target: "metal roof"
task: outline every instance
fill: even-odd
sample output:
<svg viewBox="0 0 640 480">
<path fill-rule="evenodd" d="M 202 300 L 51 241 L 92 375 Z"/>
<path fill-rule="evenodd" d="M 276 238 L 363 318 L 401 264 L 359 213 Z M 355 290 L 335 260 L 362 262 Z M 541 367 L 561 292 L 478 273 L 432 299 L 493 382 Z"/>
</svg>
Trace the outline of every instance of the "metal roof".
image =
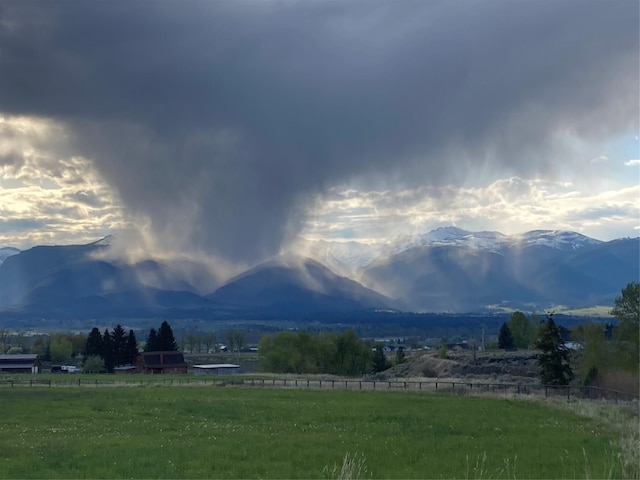
<svg viewBox="0 0 640 480">
<path fill-rule="evenodd" d="M 9 355 L 0 355 L 0 361 L 11 360 L 34 361 L 38 358 L 38 354 L 11 354 Z"/>
<path fill-rule="evenodd" d="M 34 364 L 32 363 L 16 363 L 4 364 L 0 362 L 0 369 L 27 369 L 31 370 L 34 366 Z"/>
<path fill-rule="evenodd" d="M 229 368 L 239 368 L 239 365 L 231 364 L 205 364 L 201 365 L 194 365 L 193 368 L 208 369 Z"/>
</svg>

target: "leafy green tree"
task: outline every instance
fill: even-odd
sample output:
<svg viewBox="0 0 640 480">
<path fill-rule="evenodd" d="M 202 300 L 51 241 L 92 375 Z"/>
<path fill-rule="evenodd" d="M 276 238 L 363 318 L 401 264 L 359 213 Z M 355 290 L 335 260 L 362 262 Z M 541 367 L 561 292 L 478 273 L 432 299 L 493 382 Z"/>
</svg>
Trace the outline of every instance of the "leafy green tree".
<svg viewBox="0 0 640 480">
<path fill-rule="evenodd" d="M 230 351 L 235 351 L 240 352 L 246 343 L 246 335 L 244 331 L 238 330 L 228 330 L 226 333 L 227 348 L 228 347 Z"/>
<path fill-rule="evenodd" d="M 586 322 L 575 328 L 572 336 L 582 347 L 579 351 L 580 378 L 582 383 L 586 385 L 592 384 L 597 380 L 599 375 L 610 369 L 613 365 L 615 357 L 612 342 L 608 341 L 605 334 L 606 326 L 600 323 Z"/>
<path fill-rule="evenodd" d="M 375 350 L 373 358 L 373 371 L 377 373 L 377 372 L 381 372 L 387 370 L 391 366 L 389 361 L 387 359 L 382 346 L 378 345 Z"/>
<path fill-rule="evenodd" d="M 213 332 L 206 332 L 203 337 L 203 342 L 206 350 L 206 354 L 213 350 L 214 347 L 216 342 L 216 334 Z"/>
<path fill-rule="evenodd" d="M 551 315 L 548 315 L 547 321 L 541 329 L 540 334 L 535 343 L 535 348 L 540 350 L 537 360 L 537 364 L 540 369 L 540 377 L 543 384 L 548 385 L 567 385 L 573 377 L 573 373 L 570 364 L 570 353 L 561 337 L 559 328 L 556 325 Z"/>
<path fill-rule="evenodd" d="M 503 323 L 499 331 L 498 340 L 498 344 L 499 348 L 504 349 L 513 349 L 515 345 L 513 337 L 511 331 L 508 326 L 507 323 Z"/>
<path fill-rule="evenodd" d="M 337 355 L 336 362 L 337 370 L 331 373 L 342 375 L 355 375 L 370 372 L 372 368 L 373 355 L 371 349 L 367 347 L 365 343 L 358 338 L 354 330 L 350 328 L 337 338 Z"/>
<path fill-rule="evenodd" d="M 32 354 L 36 354 L 40 356 L 40 358 L 44 358 L 48 348 L 49 344 L 49 339 L 47 335 L 39 335 L 35 340 L 32 346 L 31 351 Z"/>
<path fill-rule="evenodd" d="M 611 312 L 621 323 L 623 322 L 627 323 L 630 327 L 635 327 L 634 333 L 638 333 L 638 327 L 640 324 L 640 282 L 630 282 L 623 290 L 622 288 L 621 296 L 616 298 L 614 306 Z"/>
<path fill-rule="evenodd" d="M 50 357 L 52 362 L 62 362 L 70 358 L 72 354 L 73 350 L 73 346 L 71 341 L 64 334 L 57 333 L 50 336 L 49 343 L 49 347 Z"/>
<path fill-rule="evenodd" d="M 189 346 L 189 351 L 192 353 L 201 353 L 201 345 L 202 343 L 198 332 L 191 330 L 186 333 L 185 338 L 186 336 L 186 341 Z"/>
<path fill-rule="evenodd" d="M 340 375 L 351 375 L 364 373 L 372 371 L 373 359 L 371 349 L 355 335 L 354 331 L 348 331 L 339 337 L 334 334 L 311 335 L 306 332 L 282 332 L 276 335 L 266 335 L 261 339 L 258 349 L 260 362 L 262 370 L 277 373 L 328 373 Z"/>
<path fill-rule="evenodd" d="M 167 321 L 163 321 L 158 331 L 157 338 L 157 351 L 178 351 L 179 349 L 172 330 L 168 322 Z"/>
<path fill-rule="evenodd" d="M 83 373 L 101 373 L 105 371 L 105 367 L 104 360 L 101 356 L 97 355 L 91 355 L 85 358 L 83 368 Z"/>
<path fill-rule="evenodd" d="M 521 311 L 516 311 L 511 316 L 507 323 L 507 325 L 512 335 L 514 344 L 515 347 L 524 349 L 529 348 L 534 338 L 535 332 L 535 326 L 532 320 L 529 320 Z"/>
<path fill-rule="evenodd" d="M 619 323 L 615 337 L 617 344 L 617 353 L 620 365 L 624 369 L 638 373 L 640 352 L 639 348 L 640 332 L 640 282 L 630 282 L 622 291 L 620 297 L 616 298 L 611 314 L 615 316 Z"/>
<path fill-rule="evenodd" d="M 337 337 L 335 333 L 331 332 L 326 332 L 318 335 L 315 339 L 317 346 L 317 352 L 316 350 L 317 357 L 318 371 L 321 373 L 329 373 L 337 371 L 339 368 L 337 360 Z"/>
</svg>

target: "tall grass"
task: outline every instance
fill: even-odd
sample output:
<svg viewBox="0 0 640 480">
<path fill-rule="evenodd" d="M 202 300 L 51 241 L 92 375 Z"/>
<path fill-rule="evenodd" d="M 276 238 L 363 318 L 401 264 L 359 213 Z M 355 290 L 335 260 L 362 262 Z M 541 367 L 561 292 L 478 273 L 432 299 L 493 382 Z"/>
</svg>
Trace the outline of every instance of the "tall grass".
<svg viewBox="0 0 640 480">
<path fill-rule="evenodd" d="M 249 388 L 140 386 L 133 388 L 110 387 L 94 388 L 0 388 L 0 478 L 324 478 L 463 478 L 530 478 L 583 478 L 585 455 L 589 460 L 589 472 L 609 472 L 614 433 L 604 423 L 538 402 L 507 399 L 429 395 L 405 392 L 322 391 Z M 614 465 L 611 476 L 621 476 L 620 465 Z"/>
<path fill-rule="evenodd" d="M 569 402 L 554 401 L 550 403 L 557 407 L 594 420 L 597 424 L 593 427 L 597 429 L 607 429 L 615 434 L 609 445 L 609 459 L 607 468 L 602 472 L 598 472 L 596 478 L 611 478 L 640 479 L 640 419 L 638 402 L 616 403 L 609 401 L 591 401 L 578 400 Z M 586 453 L 585 454 L 585 478 L 592 478 L 593 471 Z"/>
</svg>

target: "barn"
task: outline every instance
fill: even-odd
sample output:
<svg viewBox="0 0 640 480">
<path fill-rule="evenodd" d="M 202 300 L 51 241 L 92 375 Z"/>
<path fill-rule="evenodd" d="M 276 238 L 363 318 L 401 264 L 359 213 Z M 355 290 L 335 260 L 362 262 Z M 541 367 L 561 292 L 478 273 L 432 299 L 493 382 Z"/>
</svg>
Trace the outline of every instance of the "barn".
<svg viewBox="0 0 640 480">
<path fill-rule="evenodd" d="M 42 372 L 42 365 L 37 354 L 13 354 L 11 355 L 0 355 L 0 372 L 5 373 L 11 373 L 34 374 Z"/>
<path fill-rule="evenodd" d="M 183 373 L 187 373 L 187 365 L 181 352 L 173 351 L 155 351 L 153 352 L 145 352 L 141 354 L 143 366 L 143 372 L 149 374 Z"/>
</svg>

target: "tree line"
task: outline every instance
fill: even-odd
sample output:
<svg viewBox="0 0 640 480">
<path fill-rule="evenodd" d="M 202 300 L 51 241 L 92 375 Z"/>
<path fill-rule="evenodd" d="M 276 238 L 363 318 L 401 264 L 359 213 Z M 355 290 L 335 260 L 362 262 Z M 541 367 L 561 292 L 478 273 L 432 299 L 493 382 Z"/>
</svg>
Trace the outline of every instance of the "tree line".
<svg viewBox="0 0 640 480">
<path fill-rule="evenodd" d="M 501 326 L 498 337 L 498 347 L 507 350 L 518 348 L 533 348 L 539 351 L 537 360 L 542 383 L 566 385 L 574 378 L 574 368 L 578 371 L 580 384 L 591 385 L 638 390 L 638 375 L 640 355 L 639 345 L 640 335 L 640 282 L 630 282 L 615 300 L 613 308 L 610 312 L 616 320 L 615 324 L 587 321 L 570 331 L 564 327 L 556 325 L 550 313 L 545 322 L 536 322 L 537 316 L 527 319 L 523 313 L 518 311 L 513 313 L 510 319 Z M 567 346 L 565 341 L 570 337 L 574 340 L 577 348 L 571 351 Z M 620 385 L 620 379 L 626 379 L 627 385 Z M 617 379 L 619 385 L 611 384 L 612 379 Z"/>
<path fill-rule="evenodd" d="M 265 335 L 261 340 L 258 347 L 259 359 L 262 370 L 275 373 L 322 373 L 352 376 L 373 372 L 373 355 L 372 348 L 359 338 L 353 330 L 348 330 L 341 334 L 330 333 L 312 334 L 302 331 L 296 333 L 287 331 L 272 335 Z"/>
<path fill-rule="evenodd" d="M 87 373 L 95 373 L 104 372 L 113 373 L 116 366 L 129 365 L 135 365 L 139 352 L 138 342 L 134 332 L 131 328 L 127 334 L 122 326 L 118 324 L 111 332 L 106 328 L 102 334 L 97 327 L 93 328 L 86 339 L 84 350 L 83 370 Z M 169 323 L 164 320 L 158 330 L 151 327 L 144 346 L 144 352 L 155 351 L 178 351 L 178 346 Z"/>
<path fill-rule="evenodd" d="M 134 365 L 138 354 L 138 346 L 134 331 L 130 329 L 128 335 L 122 326 L 118 324 L 111 333 L 107 327 L 102 334 L 96 326 L 91 330 L 87 338 L 84 351 L 84 371 L 88 373 L 94 373 L 105 371 L 109 373 L 113 372 L 115 367 L 121 365 Z"/>
</svg>

